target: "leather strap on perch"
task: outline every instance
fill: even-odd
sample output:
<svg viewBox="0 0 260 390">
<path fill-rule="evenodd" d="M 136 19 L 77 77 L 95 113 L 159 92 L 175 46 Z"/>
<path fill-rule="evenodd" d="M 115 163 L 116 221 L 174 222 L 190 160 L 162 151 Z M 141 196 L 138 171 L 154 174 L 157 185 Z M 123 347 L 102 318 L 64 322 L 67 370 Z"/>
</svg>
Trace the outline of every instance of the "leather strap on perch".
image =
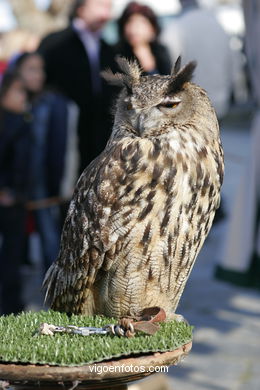
<svg viewBox="0 0 260 390">
<path fill-rule="evenodd" d="M 125 329 L 125 331 L 123 335 L 127 337 L 133 337 L 136 331 L 141 331 L 147 334 L 152 335 L 157 332 L 160 328 L 158 322 L 163 322 L 166 318 L 166 314 L 163 308 L 157 307 L 152 307 L 144 309 L 139 317 L 131 318 L 123 318 L 119 321 L 119 325 L 122 330 Z"/>
</svg>

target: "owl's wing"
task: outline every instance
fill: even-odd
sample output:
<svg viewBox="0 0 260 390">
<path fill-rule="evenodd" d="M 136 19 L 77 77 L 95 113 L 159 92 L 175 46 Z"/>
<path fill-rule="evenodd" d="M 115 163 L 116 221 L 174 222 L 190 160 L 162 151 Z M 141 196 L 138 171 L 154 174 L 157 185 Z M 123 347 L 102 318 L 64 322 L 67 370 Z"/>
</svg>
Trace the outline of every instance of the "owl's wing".
<svg viewBox="0 0 260 390">
<path fill-rule="evenodd" d="M 88 166 L 82 174 L 77 184 L 64 225 L 62 234 L 60 252 L 58 257 L 47 272 L 43 285 L 46 289 L 46 299 L 56 308 L 55 300 L 64 310 L 62 300 L 67 308 L 67 300 L 71 301 L 72 306 L 79 300 L 79 295 L 86 294 L 82 299 L 86 299 L 86 295 L 96 279 L 98 272 L 101 268 L 105 270 L 109 269 L 116 255 L 116 244 L 123 232 L 115 227 L 115 223 L 111 222 L 116 220 L 115 215 L 123 211 L 119 210 L 120 200 L 119 188 L 121 187 L 126 174 L 121 168 L 122 150 L 121 145 L 113 145 L 107 149 Z"/>
</svg>

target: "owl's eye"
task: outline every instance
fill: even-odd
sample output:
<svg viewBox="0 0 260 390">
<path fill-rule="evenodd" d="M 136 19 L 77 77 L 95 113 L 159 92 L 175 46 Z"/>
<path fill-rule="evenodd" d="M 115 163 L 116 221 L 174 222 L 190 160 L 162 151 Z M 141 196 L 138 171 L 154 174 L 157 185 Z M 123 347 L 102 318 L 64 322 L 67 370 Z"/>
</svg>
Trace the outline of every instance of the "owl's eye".
<svg viewBox="0 0 260 390">
<path fill-rule="evenodd" d="M 158 106 L 158 108 L 160 108 L 164 107 L 170 109 L 175 108 L 180 104 L 181 100 L 176 100 L 178 99 L 173 100 L 173 99 L 166 98 L 165 100 L 161 102 Z"/>
<path fill-rule="evenodd" d="M 172 103 L 168 103 L 162 104 L 160 105 L 167 108 L 174 108 L 178 106 L 180 102 L 176 102 Z"/>
</svg>

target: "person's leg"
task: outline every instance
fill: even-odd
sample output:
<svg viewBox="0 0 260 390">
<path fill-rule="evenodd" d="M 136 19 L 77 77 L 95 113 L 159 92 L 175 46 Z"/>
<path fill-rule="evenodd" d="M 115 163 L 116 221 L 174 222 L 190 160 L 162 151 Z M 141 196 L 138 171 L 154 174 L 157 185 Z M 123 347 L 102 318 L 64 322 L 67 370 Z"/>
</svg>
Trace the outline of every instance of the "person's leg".
<svg viewBox="0 0 260 390">
<path fill-rule="evenodd" d="M 35 211 L 36 227 L 40 237 L 42 248 L 44 264 L 44 271 L 46 271 L 53 262 L 57 258 L 59 250 L 60 238 L 60 228 L 58 211 L 58 207 L 54 206 L 54 207 L 45 208 Z"/>
</svg>

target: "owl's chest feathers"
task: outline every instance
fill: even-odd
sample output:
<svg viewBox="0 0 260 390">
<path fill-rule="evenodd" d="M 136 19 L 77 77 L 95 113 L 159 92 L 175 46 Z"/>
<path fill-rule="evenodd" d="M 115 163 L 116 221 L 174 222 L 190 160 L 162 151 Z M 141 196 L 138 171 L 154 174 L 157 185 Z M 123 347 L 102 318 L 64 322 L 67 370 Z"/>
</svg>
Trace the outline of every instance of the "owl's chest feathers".
<svg viewBox="0 0 260 390">
<path fill-rule="evenodd" d="M 218 204 L 218 190 L 220 186 L 220 182 L 217 171 L 217 163 L 209 146 L 200 144 L 188 138 L 178 137 L 165 139 L 145 139 L 131 140 L 122 145 L 113 164 L 107 164 L 98 192 L 98 198 L 102 199 L 104 208 L 102 212 L 106 214 L 114 228 L 115 236 L 127 234 L 133 229 L 136 236 L 141 235 L 146 240 L 150 233 L 151 227 L 159 232 L 159 236 L 163 236 L 170 226 L 173 228 L 181 209 L 181 216 L 178 223 L 186 228 L 188 227 L 193 215 L 200 206 L 199 212 L 202 213 L 208 209 L 209 202 L 215 197 Z"/>
<path fill-rule="evenodd" d="M 163 138 L 133 140 L 123 147 L 119 159 L 110 171 L 108 166 L 108 175 L 113 181 L 117 180 L 119 184 L 118 189 L 118 194 L 120 199 L 128 201 L 128 196 L 137 200 L 148 190 L 152 191 L 151 198 L 157 193 L 168 195 L 180 195 L 185 196 L 191 189 L 193 191 L 203 185 L 204 178 L 217 183 L 219 179 L 217 172 L 217 168 L 218 162 L 214 153 L 215 145 L 210 145 L 201 140 L 197 140 L 192 136 L 184 136 L 178 133 L 173 136 L 166 136 Z"/>
</svg>

